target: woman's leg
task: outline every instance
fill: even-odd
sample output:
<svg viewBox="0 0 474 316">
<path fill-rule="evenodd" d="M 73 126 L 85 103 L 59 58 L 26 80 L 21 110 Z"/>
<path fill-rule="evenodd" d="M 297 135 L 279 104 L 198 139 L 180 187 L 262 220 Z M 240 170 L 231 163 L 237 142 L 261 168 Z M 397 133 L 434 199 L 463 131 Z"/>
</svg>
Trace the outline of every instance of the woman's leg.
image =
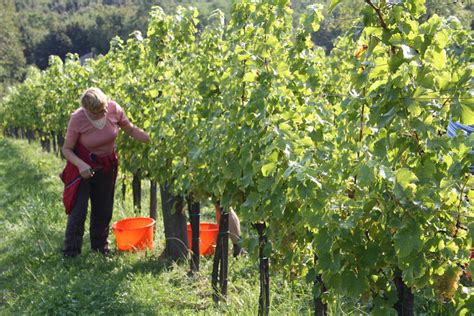
<svg viewBox="0 0 474 316">
<path fill-rule="evenodd" d="M 114 170 L 106 173 L 99 171 L 94 175 L 91 186 L 91 207 L 90 230 L 91 249 L 103 253 L 108 253 L 108 241 L 107 239 L 109 231 L 109 226 L 112 216 L 113 211 L 114 193 L 115 181 Z"/>
<path fill-rule="evenodd" d="M 64 251 L 63 249 L 64 256 L 73 257 L 80 255 L 83 241 L 84 227 L 86 217 L 90 192 L 90 180 L 82 179 L 78 189 L 75 204 L 71 212 L 68 216 L 67 226 L 65 232 Z"/>
</svg>

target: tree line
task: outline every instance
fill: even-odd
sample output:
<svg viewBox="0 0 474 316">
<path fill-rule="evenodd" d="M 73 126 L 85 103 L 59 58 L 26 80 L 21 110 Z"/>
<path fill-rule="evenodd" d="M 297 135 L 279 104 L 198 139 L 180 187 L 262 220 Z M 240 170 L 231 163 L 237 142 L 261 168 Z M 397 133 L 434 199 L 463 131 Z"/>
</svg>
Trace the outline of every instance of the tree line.
<svg viewBox="0 0 474 316">
<path fill-rule="evenodd" d="M 0 15 L 2 23 L 0 30 L 0 98 L 4 95 L 6 87 L 25 79 L 27 65 L 33 65 L 45 70 L 50 55 L 56 55 L 64 59 L 67 53 L 75 53 L 83 55 L 91 52 L 96 55 L 108 53 L 110 40 L 116 35 L 124 39 L 135 30 L 146 32 L 148 21 L 148 13 L 154 5 L 159 5 L 168 13 L 173 12 L 178 5 L 193 5 L 203 14 L 198 27 L 202 29 L 207 23 L 206 19 L 214 9 L 221 9 L 228 18 L 231 2 L 223 0 L 201 0 L 197 1 L 183 0 L 43 0 L 36 1 L 26 0 L 0 0 L 2 11 Z M 333 47 L 334 39 L 350 28 L 354 20 L 354 13 L 364 6 L 364 1 L 358 1 L 343 1 L 322 24 L 318 32 L 313 33 L 312 39 L 316 44 L 325 48 L 328 53 Z M 445 16 L 454 15 L 458 17 L 464 26 L 473 26 L 472 18 L 473 6 L 468 2 L 458 1 L 453 3 L 443 0 L 428 0 L 426 18 L 435 14 Z M 297 18 L 310 3 L 319 3 L 328 8 L 331 2 L 326 0 L 292 0 L 291 6 Z"/>
</svg>

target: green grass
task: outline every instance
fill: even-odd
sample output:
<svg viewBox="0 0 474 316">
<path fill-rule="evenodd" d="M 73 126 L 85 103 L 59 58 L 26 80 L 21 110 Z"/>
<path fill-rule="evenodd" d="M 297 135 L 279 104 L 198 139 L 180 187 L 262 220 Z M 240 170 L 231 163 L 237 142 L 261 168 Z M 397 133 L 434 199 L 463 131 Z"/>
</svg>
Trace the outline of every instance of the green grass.
<svg viewBox="0 0 474 316">
<path fill-rule="evenodd" d="M 0 265 L 0 314 L 126 314 L 171 315 L 179 314 L 206 315 L 212 314 L 253 315 L 257 314 L 259 289 L 257 263 L 249 257 L 242 257 L 237 260 L 231 258 L 229 264 L 229 286 L 227 303 L 214 306 L 211 296 L 211 280 L 212 258 L 202 258 L 201 272 L 190 277 L 188 263 L 170 264 L 159 260 L 164 244 L 162 217 L 158 217 L 155 233 L 155 250 L 146 252 L 117 254 L 109 258 L 90 252 L 88 230 L 87 226 L 82 255 L 73 259 L 64 259 L 61 253 L 66 217 L 61 203 L 62 185 L 58 176 L 65 162 L 51 154 L 42 152 L 37 143 L 0 138 Z M 303 281 L 290 283 L 278 274 L 271 274 L 271 313 L 278 315 L 311 314 L 311 290 Z M 113 221 L 133 215 L 130 195 L 122 202 L 119 182 Z M 212 210 L 208 208 L 204 217 L 208 220 L 213 218 Z M 147 191 L 145 187 L 143 206 L 148 204 Z M 110 234 L 111 248 L 115 247 L 114 236 Z M 149 213 L 144 206 L 143 215 Z"/>
</svg>

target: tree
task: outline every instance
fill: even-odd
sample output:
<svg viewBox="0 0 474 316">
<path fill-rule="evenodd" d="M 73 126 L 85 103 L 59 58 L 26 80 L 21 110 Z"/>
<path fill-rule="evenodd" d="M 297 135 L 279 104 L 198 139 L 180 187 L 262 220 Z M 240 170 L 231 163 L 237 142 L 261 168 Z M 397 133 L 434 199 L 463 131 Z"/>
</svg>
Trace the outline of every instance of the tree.
<svg viewBox="0 0 474 316">
<path fill-rule="evenodd" d="M 50 55 L 56 55 L 64 59 L 67 53 L 72 51 L 73 45 L 71 40 L 66 33 L 66 31 L 61 27 L 56 28 L 58 29 L 51 30 L 41 42 L 37 45 L 35 52 L 36 63 L 40 69 L 45 69 L 48 65 L 48 60 Z"/>
<path fill-rule="evenodd" d="M 91 51 L 91 46 L 89 38 L 89 33 L 86 26 L 79 22 L 72 22 L 66 26 L 65 34 L 70 38 L 72 46 L 72 51 L 70 52 L 77 53 L 83 55 Z"/>
<path fill-rule="evenodd" d="M 434 0 L 426 0 L 426 12 L 425 19 L 427 19 L 435 14 L 446 17 L 453 16 L 459 19 L 464 28 L 469 29 L 467 28 L 474 29 L 473 10 L 474 8 L 471 1 L 456 1 Z"/>
<path fill-rule="evenodd" d="M 20 41 L 20 36 L 18 28 L 15 22 L 15 9 L 13 0 L 0 0 L 0 6 L 3 8 L 0 12 L 0 19 L 2 22 L 2 26 L 0 29 L 0 81 L 3 85 L 22 80 L 25 73 L 25 66 L 26 62 L 23 53 L 23 48 Z M 0 96 L 2 96 L 3 87 L 0 91 Z"/>
</svg>

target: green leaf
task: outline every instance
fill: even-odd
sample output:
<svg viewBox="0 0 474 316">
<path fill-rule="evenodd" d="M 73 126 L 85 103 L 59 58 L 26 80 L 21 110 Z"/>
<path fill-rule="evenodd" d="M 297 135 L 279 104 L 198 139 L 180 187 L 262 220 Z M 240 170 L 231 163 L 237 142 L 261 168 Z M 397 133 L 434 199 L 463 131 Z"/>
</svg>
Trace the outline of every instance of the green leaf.
<svg viewBox="0 0 474 316">
<path fill-rule="evenodd" d="M 265 164 L 264 164 L 261 169 L 263 176 L 266 177 L 270 175 L 276 168 L 277 167 L 277 163 L 273 162 L 269 162 Z"/>
<path fill-rule="evenodd" d="M 247 198 L 242 205 L 243 208 L 250 210 L 254 210 L 259 200 L 259 196 L 257 192 L 251 192 Z"/>
<path fill-rule="evenodd" d="M 415 182 L 419 180 L 418 179 L 414 173 L 410 170 L 406 168 L 402 168 L 397 172 L 396 179 L 397 183 L 403 188 L 406 189 L 410 184 Z"/>
<path fill-rule="evenodd" d="M 151 90 L 149 91 L 151 98 L 155 98 L 159 95 L 159 91 L 156 89 Z"/>
<path fill-rule="evenodd" d="M 284 122 L 284 123 L 279 124 L 279 129 L 285 132 L 288 132 L 292 130 L 292 128 L 288 123 Z"/>
<path fill-rule="evenodd" d="M 395 300 L 388 300 L 387 298 L 375 297 L 373 301 L 373 308 L 370 313 L 374 316 L 397 316 L 398 314 L 396 310 L 393 307 Z"/>
<path fill-rule="evenodd" d="M 436 76 L 436 81 L 438 86 L 440 90 L 447 88 L 452 81 L 452 79 L 451 74 L 447 71 L 445 71 Z"/>
<path fill-rule="evenodd" d="M 274 150 L 267 158 L 266 156 L 265 162 L 262 166 L 261 169 L 263 176 L 266 177 L 274 172 L 274 171 L 277 167 L 278 160 L 279 156 L 278 151 Z"/>
<path fill-rule="evenodd" d="M 447 59 L 446 51 L 443 49 L 439 50 L 431 49 L 426 53 L 426 60 L 432 64 L 434 68 L 438 70 L 442 70 L 446 65 Z"/>
<path fill-rule="evenodd" d="M 342 0 L 331 0 L 330 5 L 328 11 L 329 14 L 331 14 L 334 9 Z"/>
<path fill-rule="evenodd" d="M 378 117 L 377 126 L 378 128 L 382 128 L 389 124 L 395 117 L 396 115 L 396 109 L 393 105 L 393 107 L 391 107 L 389 111 Z"/>
<path fill-rule="evenodd" d="M 278 162 L 278 160 L 279 156 L 278 151 L 274 150 L 266 159 L 269 161 L 274 162 Z"/>
<path fill-rule="evenodd" d="M 316 280 L 317 274 L 314 268 L 314 266 L 312 269 L 311 267 L 306 275 L 306 282 L 310 283 L 315 281 Z"/>
<path fill-rule="evenodd" d="M 413 103 L 408 106 L 408 110 L 411 115 L 415 117 L 417 117 L 422 113 L 422 109 L 417 103 Z"/>
<path fill-rule="evenodd" d="M 353 297 L 357 297 L 360 295 L 369 288 L 368 281 L 364 276 L 365 275 L 361 275 L 361 272 L 357 273 L 354 272 L 347 269 L 343 271 L 342 275 L 343 283 L 344 281 L 344 286 L 348 294 Z"/>
<path fill-rule="evenodd" d="M 449 38 L 448 32 L 445 30 L 441 30 L 435 34 L 433 41 L 440 49 L 444 49 L 446 46 L 448 42 Z"/>
<path fill-rule="evenodd" d="M 398 256 L 402 258 L 408 257 L 413 251 L 417 251 L 421 250 L 423 245 L 422 236 L 422 231 L 418 224 L 414 222 L 410 222 L 407 226 L 402 227 L 393 237 L 394 241 L 394 246 Z"/>
<path fill-rule="evenodd" d="M 382 28 L 378 27 L 374 27 L 368 26 L 364 28 L 364 32 L 367 36 L 371 36 L 372 34 L 372 39 L 368 49 L 368 51 L 372 51 L 375 45 L 378 44 L 379 40 L 379 39 L 382 35 L 383 31 Z"/>
<path fill-rule="evenodd" d="M 383 138 L 379 140 L 374 144 L 374 152 L 375 156 L 382 158 L 386 157 L 387 151 L 386 142 L 387 142 L 385 138 Z"/>
<path fill-rule="evenodd" d="M 301 139 L 301 143 L 306 146 L 314 146 L 314 144 L 311 138 L 306 136 Z"/>
<path fill-rule="evenodd" d="M 316 252 L 319 253 L 329 254 L 330 249 L 332 244 L 332 239 L 330 235 L 328 234 L 327 230 L 322 230 L 317 234 L 316 234 L 314 239 Z M 317 261 L 321 260 L 322 255 L 319 255 L 320 259 Z"/>
<path fill-rule="evenodd" d="M 271 241 L 268 241 L 265 245 L 263 250 L 264 254 L 266 257 L 270 257 L 273 250 L 273 245 Z"/>
<path fill-rule="evenodd" d="M 399 33 L 394 33 L 390 38 L 389 42 L 393 45 L 400 45 L 404 43 L 404 39 L 403 39 L 401 34 Z"/>
<path fill-rule="evenodd" d="M 372 169 L 370 168 L 365 164 L 360 167 L 358 174 L 358 178 L 357 178 L 360 185 L 361 186 L 363 187 L 371 185 L 374 180 L 374 174 Z"/>
<path fill-rule="evenodd" d="M 333 261 L 331 257 L 330 253 L 321 253 L 318 255 L 317 268 L 324 270 L 330 270 L 333 264 Z"/>
<path fill-rule="evenodd" d="M 426 159 L 417 170 L 417 174 L 420 178 L 420 182 L 431 182 L 434 180 L 433 177 L 436 173 L 436 168 L 435 164 L 432 160 Z"/>
<path fill-rule="evenodd" d="M 461 103 L 461 122 L 464 124 L 470 125 L 474 124 L 474 102 L 474 97 L 470 100 L 472 101 L 468 104 L 467 102 Z"/>
<path fill-rule="evenodd" d="M 253 72 L 248 72 L 244 75 L 242 80 L 244 81 L 242 82 L 253 82 L 255 81 L 257 77 L 257 72 L 255 71 L 251 71 Z"/>
</svg>

